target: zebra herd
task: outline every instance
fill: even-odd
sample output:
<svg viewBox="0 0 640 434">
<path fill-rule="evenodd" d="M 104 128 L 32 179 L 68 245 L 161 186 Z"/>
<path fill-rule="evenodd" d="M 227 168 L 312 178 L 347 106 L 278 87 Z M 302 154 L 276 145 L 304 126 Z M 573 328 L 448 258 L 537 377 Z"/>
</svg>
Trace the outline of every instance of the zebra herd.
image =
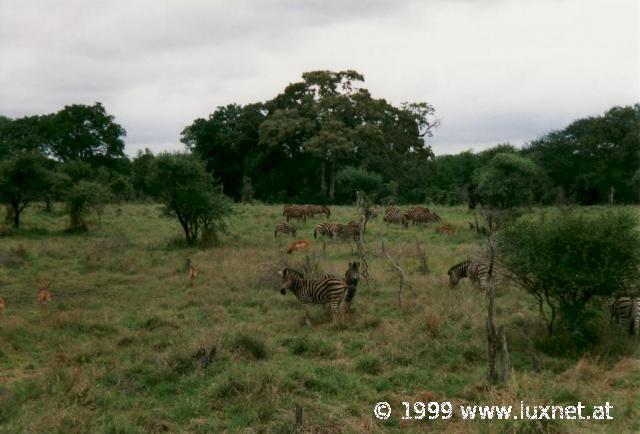
<svg viewBox="0 0 640 434">
<path fill-rule="evenodd" d="M 441 221 L 441 218 L 435 213 L 426 208 L 419 206 L 415 206 L 403 211 L 396 207 L 388 207 L 385 211 L 383 220 L 388 223 L 399 223 L 404 227 L 408 227 L 409 222 L 411 222 L 415 225 L 421 225 L 424 223 L 428 223 Z"/>
<path fill-rule="evenodd" d="M 331 309 L 332 319 L 336 319 L 338 315 L 343 315 L 355 297 L 359 275 L 359 262 L 350 263 L 343 279 L 329 274 L 317 280 L 306 280 L 303 275 L 295 270 L 285 269 L 279 272 L 283 279 L 281 292 L 285 294 L 287 289 L 293 292 L 305 309 L 305 321 L 310 325 L 308 314 L 308 305 L 314 303 L 323 304 Z M 489 282 L 489 267 L 481 261 L 467 260 L 450 267 L 447 271 L 449 286 L 454 289 L 462 278 L 468 278 L 474 286 L 482 291 L 487 291 Z M 626 327 L 631 334 L 640 336 L 640 297 L 624 297 L 609 299 L 611 318 Z M 329 208 L 323 205 L 286 205 L 282 211 L 288 222 L 278 222 L 274 234 L 275 238 L 279 234 L 290 234 L 295 238 L 298 228 L 288 220 L 295 218 L 304 221 L 322 213 L 328 218 L 331 214 Z M 427 208 L 415 206 L 405 210 L 395 207 L 389 207 L 385 210 L 383 220 L 387 223 L 398 223 L 406 228 L 411 221 L 415 226 L 425 223 L 441 221 L 439 216 Z M 346 224 L 325 222 L 317 224 L 314 230 L 314 238 L 323 238 L 323 251 L 325 237 L 335 240 L 357 240 L 361 229 L 361 223 L 353 221 Z"/>
</svg>

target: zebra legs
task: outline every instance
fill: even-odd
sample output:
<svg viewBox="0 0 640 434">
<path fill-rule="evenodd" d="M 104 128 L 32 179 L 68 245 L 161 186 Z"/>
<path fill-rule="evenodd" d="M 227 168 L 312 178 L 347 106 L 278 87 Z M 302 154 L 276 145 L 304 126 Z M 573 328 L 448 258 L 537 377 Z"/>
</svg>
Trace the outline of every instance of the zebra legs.
<svg viewBox="0 0 640 434">
<path fill-rule="evenodd" d="M 309 309 L 307 304 L 303 304 L 304 309 L 305 313 L 305 321 L 307 325 L 307 326 L 311 327 L 311 323 L 309 317 Z"/>
</svg>

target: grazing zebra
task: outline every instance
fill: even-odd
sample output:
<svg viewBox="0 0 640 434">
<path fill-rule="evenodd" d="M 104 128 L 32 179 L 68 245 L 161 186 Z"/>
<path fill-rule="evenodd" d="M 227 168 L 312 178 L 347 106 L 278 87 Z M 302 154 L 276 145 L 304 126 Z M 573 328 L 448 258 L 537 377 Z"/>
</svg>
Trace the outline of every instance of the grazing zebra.
<svg viewBox="0 0 640 434">
<path fill-rule="evenodd" d="M 296 232 L 297 230 L 296 226 L 290 223 L 286 222 L 281 222 L 276 225 L 276 227 L 274 233 L 274 237 L 278 238 L 277 237 L 278 232 L 279 233 L 284 234 L 291 234 L 293 238 L 294 237 L 296 236 Z"/>
<path fill-rule="evenodd" d="M 314 230 L 314 239 L 317 239 L 318 236 L 322 237 L 327 236 L 331 238 L 336 238 L 337 234 L 336 229 L 337 224 L 325 223 L 319 223 Z"/>
<path fill-rule="evenodd" d="M 342 279 L 348 287 L 346 299 L 347 308 L 350 308 L 352 301 L 356 294 L 360 275 L 359 273 L 360 261 L 354 262 L 349 262 L 349 266 L 347 270 L 343 279 Z M 325 278 L 337 278 L 336 276 L 329 274 L 322 277 Z"/>
<path fill-rule="evenodd" d="M 613 320 L 627 327 L 629 332 L 637 337 L 640 335 L 640 297 L 633 298 L 627 297 L 619 297 L 612 301 L 611 308 L 611 315 Z"/>
<path fill-rule="evenodd" d="M 416 206 L 418 207 L 413 207 L 406 211 L 405 210 L 405 215 L 408 221 L 413 221 L 414 224 L 419 224 L 440 221 L 440 217 L 436 214 L 432 212 L 427 208 Z"/>
<path fill-rule="evenodd" d="M 278 272 L 282 279 L 281 294 L 285 295 L 287 290 L 293 293 L 304 308 L 305 314 L 305 321 L 308 326 L 311 326 L 308 310 L 308 304 L 328 304 L 331 310 L 332 320 L 334 322 L 338 314 L 344 314 L 345 308 L 345 302 L 348 289 L 344 281 L 334 278 L 323 278 L 316 280 L 306 280 L 301 273 L 291 269 L 286 268 Z"/>
<path fill-rule="evenodd" d="M 293 217 L 299 221 L 301 218 L 306 223 L 307 214 L 305 206 L 297 205 L 285 205 L 283 212 L 283 216 L 285 216 L 288 223 Z"/>
<path fill-rule="evenodd" d="M 314 217 L 318 214 L 325 214 L 325 215 L 327 219 L 330 217 L 331 213 L 328 207 L 323 205 L 304 205 L 307 215 L 307 217 L 313 218 Z"/>
<path fill-rule="evenodd" d="M 484 290 L 488 289 L 489 271 L 487 265 L 481 262 L 475 261 L 467 260 L 455 265 L 448 270 L 449 282 L 451 288 L 455 287 L 462 278 L 468 277 L 475 286 L 484 291 Z"/>
<path fill-rule="evenodd" d="M 388 223 L 399 223 L 406 228 L 407 225 L 407 219 L 405 214 L 399 208 L 395 207 L 390 207 L 385 210 L 383 220 Z"/>
</svg>

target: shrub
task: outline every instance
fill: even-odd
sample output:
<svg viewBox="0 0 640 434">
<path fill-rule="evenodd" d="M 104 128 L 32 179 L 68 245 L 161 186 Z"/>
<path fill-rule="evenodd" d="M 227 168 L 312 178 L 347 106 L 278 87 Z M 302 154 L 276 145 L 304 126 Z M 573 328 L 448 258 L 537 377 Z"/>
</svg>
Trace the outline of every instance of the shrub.
<svg viewBox="0 0 640 434">
<path fill-rule="evenodd" d="M 91 181 L 80 181 L 69 189 L 66 193 L 66 198 L 67 206 L 70 218 L 70 225 L 69 229 L 73 231 L 86 230 L 86 225 L 84 217 L 89 209 L 94 209 L 100 219 L 105 203 L 110 199 L 110 193 L 107 187 L 99 183 Z"/>
<path fill-rule="evenodd" d="M 192 246 L 202 234 L 206 234 L 206 238 L 216 241 L 218 232 L 225 228 L 225 219 L 231 212 L 231 204 L 219 187 L 216 187 L 212 175 L 208 173 L 203 162 L 190 154 L 173 154 L 165 153 L 156 157 L 151 164 L 150 174 L 147 183 L 152 195 L 164 204 L 164 212 L 168 216 L 177 218 L 183 228 L 187 243 Z"/>
<path fill-rule="evenodd" d="M 500 260 L 508 275 L 514 282 L 536 298 L 541 314 L 547 320 L 548 332 L 552 334 L 557 314 L 569 329 L 574 330 L 586 322 L 588 303 L 598 297 L 609 297 L 618 292 L 632 288 L 640 278 L 640 235 L 636 228 L 637 222 L 633 215 L 625 211 L 619 211 L 590 215 L 565 213 L 552 218 L 543 215 L 536 217 L 521 218 L 503 230 L 498 241 Z"/>
<path fill-rule="evenodd" d="M 375 193 L 381 188 L 382 182 L 382 176 L 377 173 L 368 171 L 364 169 L 347 166 L 338 172 L 336 177 L 337 191 L 336 197 L 338 201 L 345 203 L 355 201 L 355 196 L 357 190 L 362 191 L 368 195 Z"/>
</svg>

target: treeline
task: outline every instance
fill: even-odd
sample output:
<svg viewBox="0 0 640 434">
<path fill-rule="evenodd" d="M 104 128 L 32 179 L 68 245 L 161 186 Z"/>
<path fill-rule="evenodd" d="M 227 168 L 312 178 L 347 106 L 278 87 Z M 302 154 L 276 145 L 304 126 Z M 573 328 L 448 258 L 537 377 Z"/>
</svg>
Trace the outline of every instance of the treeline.
<svg viewBox="0 0 640 434">
<path fill-rule="evenodd" d="M 182 131 L 182 141 L 190 152 L 202 162 L 226 195 L 234 200 L 303 203 L 352 203 L 357 189 L 382 203 L 405 203 L 474 204 L 479 201 L 506 206 L 508 201 L 550 203 L 560 200 L 586 204 L 611 202 L 630 203 L 640 200 L 640 105 L 612 108 L 602 115 L 578 120 L 562 130 L 550 132 L 520 149 L 504 144 L 479 153 L 469 151 L 454 155 L 435 156 L 425 142 L 438 124 L 433 107 L 425 102 L 404 103 L 398 106 L 374 97 L 363 86 L 364 78 L 356 71 L 314 71 L 303 74 L 301 81 L 289 85 L 271 100 L 241 106 L 234 104 L 218 108 L 206 119 L 197 119 Z M 124 154 L 125 131 L 99 102 L 91 106 L 70 105 L 55 113 L 14 119 L 0 116 L 0 200 L 12 208 L 16 226 L 25 203 L 38 199 L 48 203 L 66 198 L 71 187 L 84 183 L 78 191 L 90 192 L 97 185 L 109 195 L 108 200 L 138 200 L 155 195 L 148 181 L 156 158 L 148 149 L 131 159 Z"/>
</svg>

